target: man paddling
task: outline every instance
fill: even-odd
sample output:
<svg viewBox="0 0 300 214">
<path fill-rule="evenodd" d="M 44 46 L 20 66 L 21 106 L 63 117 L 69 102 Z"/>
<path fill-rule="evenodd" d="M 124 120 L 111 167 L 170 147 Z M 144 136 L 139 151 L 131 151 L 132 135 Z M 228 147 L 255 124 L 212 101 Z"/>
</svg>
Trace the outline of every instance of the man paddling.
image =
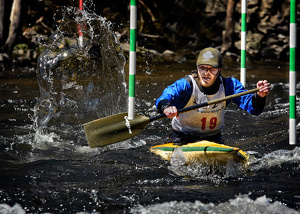
<svg viewBox="0 0 300 214">
<path fill-rule="evenodd" d="M 216 48 L 206 48 L 199 53 L 196 63 L 197 67 L 197 71 L 177 81 L 166 88 L 161 96 L 156 100 L 156 106 L 159 112 L 165 114 L 168 118 L 172 118 L 172 124 L 173 132 L 169 142 L 182 143 L 194 142 L 202 140 L 212 141 L 218 143 L 223 143 L 221 136 L 221 130 L 224 124 L 224 111 L 227 105 L 231 102 L 236 103 L 239 107 L 253 115 L 258 115 L 262 112 L 265 105 L 265 100 L 271 89 L 270 83 L 266 80 L 257 81 L 257 88 L 261 89 L 257 93 L 245 95 L 231 100 L 191 111 L 178 115 L 176 110 L 186 107 L 246 91 L 241 83 L 236 78 L 225 78 L 221 76 L 223 61 L 221 54 Z"/>
</svg>

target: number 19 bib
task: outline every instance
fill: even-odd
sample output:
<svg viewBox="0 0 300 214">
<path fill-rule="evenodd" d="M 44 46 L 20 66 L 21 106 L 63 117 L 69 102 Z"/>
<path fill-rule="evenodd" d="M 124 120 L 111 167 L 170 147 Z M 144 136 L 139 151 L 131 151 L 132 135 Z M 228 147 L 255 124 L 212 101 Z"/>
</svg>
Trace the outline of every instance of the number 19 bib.
<svg viewBox="0 0 300 214">
<path fill-rule="evenodd" d="M 202 108 L 201 108 L 184 113 L 180 114 L 179 118 L 174 117 L 172 120 L 172 127 L 175 131 L 182 132 L 188 134 L 199 134 L 205 136 L 210 136 L 218 133 L 224 124 L 224 112 L 226 105 L 226 101 L 219 103 L 215 104 Z M 193 91 L 191 97 L 189 101 L 185 107 L 187 107 L 201 103 L 221 98 L 225 97 L 225 91 L 223 83 L 221 83 L 219 89 L 217 93 L 212 95 L 206 95 L 201 92 L 196 83 L 193 77 L 190 76 L 192 80 L 193 86 Z"/>
</svg>

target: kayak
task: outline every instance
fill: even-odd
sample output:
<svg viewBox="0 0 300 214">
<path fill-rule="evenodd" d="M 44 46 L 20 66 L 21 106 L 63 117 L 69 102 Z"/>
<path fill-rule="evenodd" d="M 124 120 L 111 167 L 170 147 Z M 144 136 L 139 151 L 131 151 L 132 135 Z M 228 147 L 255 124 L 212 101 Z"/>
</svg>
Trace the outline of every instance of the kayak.
<svg viewBox="0 0 300 214">
<path fill-rule="evenodd" d="M 187 164 L 196 162 L 217 163 L 225 165 L 227 162 L 232 161 L 244 164 L 246 163 L 249 157 L 247 153 L 243 151 L 238 148 L 225 145 L 203 140 L 198 142 L 185 144 L 180 146 L 173 143 L 169 143 L 153 146 L 151 147 L 150 151 L 158 155 L 163 159 L 168 161 L 172 160 L 170 159 L 176 150 L 177 155 L 179 149 L 180 154 L 184 155 Z"/>
</svg>

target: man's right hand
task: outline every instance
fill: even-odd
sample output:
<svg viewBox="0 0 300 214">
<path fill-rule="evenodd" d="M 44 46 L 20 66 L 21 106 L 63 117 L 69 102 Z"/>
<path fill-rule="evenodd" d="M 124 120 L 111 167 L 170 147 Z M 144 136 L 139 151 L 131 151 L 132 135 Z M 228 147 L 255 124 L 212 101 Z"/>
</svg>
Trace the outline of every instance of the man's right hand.
<svg viewBox="0 0 300 214">
<path fill-rule="evenodd" d="M 162 112 L 169 118 L 172 118 L 176 116 L 177 116 L 177 108 L 175 106 L 171 106 L 167 108 Z"/>
</svg>

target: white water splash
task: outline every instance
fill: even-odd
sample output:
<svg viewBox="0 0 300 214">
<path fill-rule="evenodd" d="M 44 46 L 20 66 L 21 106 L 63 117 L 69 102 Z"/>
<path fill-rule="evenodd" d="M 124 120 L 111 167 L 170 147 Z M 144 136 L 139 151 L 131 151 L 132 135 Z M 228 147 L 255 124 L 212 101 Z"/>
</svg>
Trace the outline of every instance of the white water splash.
<svg viewBox="0 0 300 214">
<path fill-rule="evenodd" d="M 12 207 L 7 204 L 0 204 L 0 213 L 3 214 L 24 214 L 27 212 L 18 204 L 16 204 L 13 206 Z"/>
<path fill-rule="evenodd" d="M 130 123 L 130 122 L 127 116 L 124 117 L 125 121 L 125 124 L 128 129 L 130 135 L 131 134 L 132 134 Z"/>
<path fill-rule="evenodd" d="M 259 197 L 254 200 L 247 195 L 240 195 L 233 199 L 232 199 L 227 202 L 216 204 L 212 203 L 206 204 L 198 200 L 194 202 L 172 201 L 158 204 L 150 205 L 145 207 L 141 206 L 131 209 L 130 213 L 135 214 L 149 214 L 153 213 L 158 214 L 166 214 L 164 213 L 173 214 L 186 213 L 209 214 L 231 214 L 250 213 L 283 214 L 281 213 L 290 214 L 299 214 L 298 211 L 287 207 L 280 202 L 276 201 L 274 202 L 266 196 Z"/>
<path fill-rule="evenodd" d="M 258 158 L 253 157 L 249 159 L 249 163 L 251 166 L 251 170 L 256 171 L 263 169 L 268 169 L 273 167 L 280 166 L 283 164 L 288 163 L 300 163 L 300 147 L 297 147 L 293 150 L 279 150 L 266 154 L 261 157 L 256 157 Z M 300 169 L 300 166 L 297 168 Z"/>
<path fill-rule="evenodd" d="M 193 163 L 190 163 L 185 156 L 180 148 L 175 148 L 170 161 L 169 171 L 170 170 L 178 176 L 188 177 L 188 178 L 204 180 L 210 180 L 219 183 L 222 179 L 230 177 L 239 177 L 247 174 L 247 166 L 241 164 L 233 161 L 228 161 L 227 164 L 221 164 L 217 161 L 213 162 L 212 161 L 208 162 L 204 161 L 200 162 L 197 161 Z"/>
<path fill-rule="evenodd" d="M 111 23 L 106 21 L 104 18 L 88 11 L 79 11 L 77 8 L 69 7 L 63 11 L 63 18 L 57 29 L 50 37 L 44 47 L 38 60 L 37 72 L 37 78 L 40 89 L 40 96 L 34 108 L 34 115 L 30 117 L 34 123 L 37 139 L 43 141 L 48 139 L 49 143 L 57 142 L 48 137 L 50 133 L 54 133 L 65 141 L 71 141 L 76 143 L 77 139 L 84 135 L 82 124 L 93 120 L 124 111 L 127 105 L 127 93 L 124 68 L 125 60 L 121 46 L 115 34 L 110 28 Z M 83 46 L 78 44 L 78 25 L 84 26 L 81 30 L 83 34 Z M 46 138 L 42 138 L 43 134 Z"/>
</svg>

